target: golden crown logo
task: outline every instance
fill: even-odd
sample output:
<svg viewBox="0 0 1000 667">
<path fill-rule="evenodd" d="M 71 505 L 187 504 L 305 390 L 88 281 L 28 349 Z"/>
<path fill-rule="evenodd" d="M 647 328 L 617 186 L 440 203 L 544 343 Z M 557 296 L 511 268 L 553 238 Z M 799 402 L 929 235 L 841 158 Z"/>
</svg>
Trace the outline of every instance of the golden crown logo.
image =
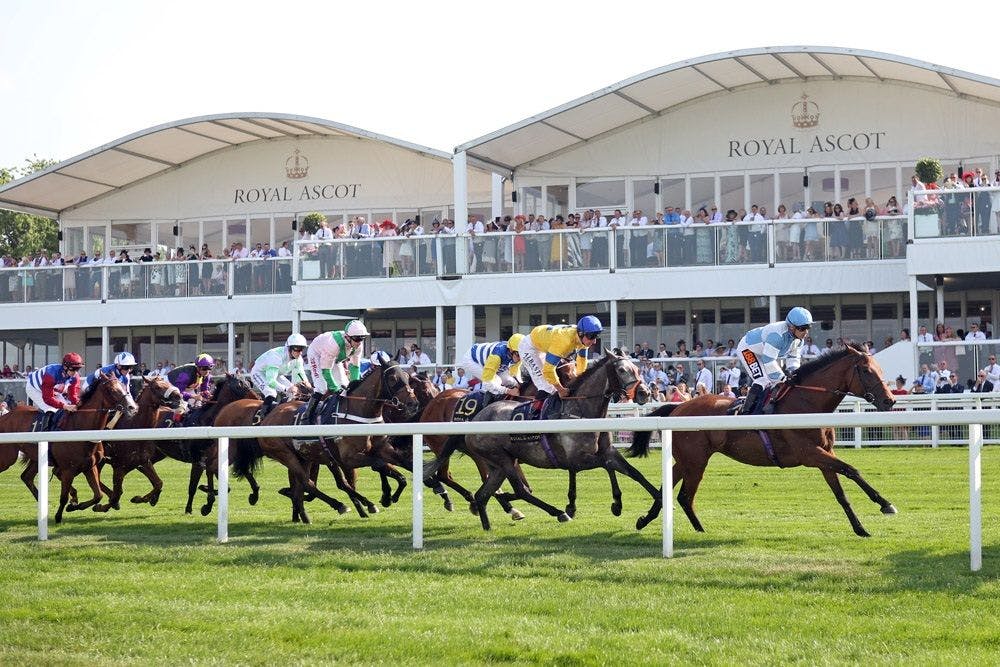
<svg viewBox="0 0 1000 667">
<path fill-rule="evenodd" d="M 806 128 L 818 126 L 819 121 L 819 109 L 816 103 L 808 100 L 808 95 L 803 94 L 800 101 L 793 104 L 791 110 L 792 121 L 794 126 L 800 128 Z"/>
<path fill-rule="evenodd" d="M 287 177 L 291 179 L 300 179 L 307 176 L 309 168 L 309 160 L 296 149 L 293 154 L 286 160 L 285 167 Z"/>
</svg>

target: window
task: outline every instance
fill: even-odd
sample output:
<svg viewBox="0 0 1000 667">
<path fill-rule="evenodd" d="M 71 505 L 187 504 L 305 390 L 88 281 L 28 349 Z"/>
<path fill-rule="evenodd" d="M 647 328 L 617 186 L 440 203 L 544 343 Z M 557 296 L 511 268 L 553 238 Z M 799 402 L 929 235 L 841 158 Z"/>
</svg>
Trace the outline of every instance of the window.
<svg viewBox="0 0 1000 667">
<path fill-rule="evenodd" d="M 568 185 L 548 185 L 546 189 L 547 206 L 546 209 L 549 216 L 561 215 L 565 216 L 568 210 Z"/>
<path fill-rule="evenodd" d="M 772 217 L 776 212 L 776 205 L 773 201 L 774 197 L 774 178 L 773 174 L 752 174 L 750 177 L 750 196 L 751 204 L 757 204 L 767 210 L 767 217 Z"/>
<path fill-rule="evenodd" d="M 625 179 L 611 180 L 592 181 L 578 180 L 576 186 L 578 208 L 613 208 L 618 207 L 623 208 L 625 204 Z"/>
<path fill-rule="evenodd" d="M 656 216 L 655 205 L 655 195 L 653 191 L 654 180 L 635 180 L 632 182 L 633 188 L 633 205 L 634 209 L 641 210 L 648 219 L 652 220 Z"/>
<path fill-rule="evenodd" d="M 544 214 L 544 203 L 542 199 L 542 189 L 540 185 L 521 188 L 522 211 L 526 214 Z"/>
<path fill-rule="evenodd" d="M 802 172 L 779 173 L 779 201 L 776 203 L 783 203 L 786 207 L 789 217 L 796 211 L 804 211 L 806 207 L 804 201 L 804 191 L 802 178 L 803 176 Z"/>
<path fill-rule="evenodd" d="M 707 177 L 691 177 L 691 208 L 692 214 L 696 213 L 699 208 L 704 207 L 711 215 L 711 207 L 716 204 L 714 177 L 711 176 Z"/>
<path fill-rule="evenodd" d="M 668 207 L 679 207 L 682 209 L 686 206 L 685 197 L 685 178 L 665 178 L 661 180 L 661 197 L 664 210 Z M 697 179 L 692 179 L 692 189 L 694 188 L 694 181 Z M 692 190 L 692 196 L 694 195 Z"/>
<path fill-rule="evenodd" d="M 734 210 L 738 212 L 745 207 L 744 180 L 743 175 L 735 175 L 733 176 L 723 176 L 720 178 L 721 196 L 721 208 L 723 211 Z"/>
<path fill-rule="evenodd" d="M 897 191 L 896 172 L 895 168 L 871 168 L 871 196 L 877 207 L 881 208 L 885 206 L 889 198 L 897 195 Z"/>
</svg>

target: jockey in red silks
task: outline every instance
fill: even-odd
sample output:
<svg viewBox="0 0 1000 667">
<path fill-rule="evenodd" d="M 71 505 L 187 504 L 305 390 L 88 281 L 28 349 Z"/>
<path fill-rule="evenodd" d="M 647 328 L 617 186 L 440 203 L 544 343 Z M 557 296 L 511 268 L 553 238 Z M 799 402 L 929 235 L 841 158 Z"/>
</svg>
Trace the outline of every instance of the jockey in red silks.
<svg viewBox="0 0 1000 667">
<path fill-rule="evenodd" d="M 60 410 L 71 412 L 76 411 L 80 396 L 80 381 L 79 372 L 83 367 L 83 360 L 79 354 L 70 352 L 64 356 L 61 364 L 51 364 L 38 369 L 29 374 L 26 381 L 26 395 L 40 411 L 44 412 L 46 421 L 43 430 L 50 423 L 52 414 Z"/>
</svg>

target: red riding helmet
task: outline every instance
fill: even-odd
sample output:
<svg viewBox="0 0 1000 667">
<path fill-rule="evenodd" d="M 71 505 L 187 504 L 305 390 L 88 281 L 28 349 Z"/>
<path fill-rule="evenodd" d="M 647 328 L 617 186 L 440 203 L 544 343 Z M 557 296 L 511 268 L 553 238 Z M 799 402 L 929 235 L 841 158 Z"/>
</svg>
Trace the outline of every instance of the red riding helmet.
<svg viewBox="0 0 1000 667">
<path fill-rule="evenodd" d="M 66 354 L 63 358 L 62 362 L 64 366 L 71 367 L 73 366 L 82 367 L 84 362 L 81 356 L 75 352 L 71 352 Z"/>
</svg>

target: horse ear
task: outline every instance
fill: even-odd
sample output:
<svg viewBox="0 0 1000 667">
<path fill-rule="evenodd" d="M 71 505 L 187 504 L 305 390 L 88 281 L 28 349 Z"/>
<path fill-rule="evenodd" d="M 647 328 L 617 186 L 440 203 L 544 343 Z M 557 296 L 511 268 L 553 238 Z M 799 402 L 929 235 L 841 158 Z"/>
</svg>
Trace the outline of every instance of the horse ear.
<svg viewBox="0 0 1000 667">
<path fill-rule="evenodd" d="M 604 355 L 607 357 L 613 357 L 614 355 L 613 351 L 606 347 L 604 349 L 603 347 Z"/>
</svg>

